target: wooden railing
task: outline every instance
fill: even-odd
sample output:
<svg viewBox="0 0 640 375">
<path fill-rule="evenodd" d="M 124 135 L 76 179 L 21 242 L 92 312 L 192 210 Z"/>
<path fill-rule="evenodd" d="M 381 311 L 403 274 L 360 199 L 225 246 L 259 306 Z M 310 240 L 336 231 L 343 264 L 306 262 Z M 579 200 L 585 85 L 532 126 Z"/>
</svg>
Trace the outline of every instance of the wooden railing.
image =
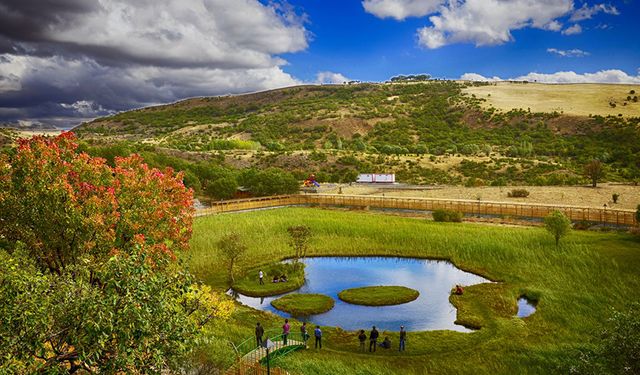
<svg viewBox="0 0 640 375">
<path fill-rule="evenodd" d="M 267 208 L 282 206 L 301 205 L 339 206 L 430 211 L 438 209 L 448 209 L 472 215 L 486 215 L 540 218 L 544 217 L 554 210 L 558 210 L 562 212 L 573 221 L 584 221 L 629 226 L 637 225 L 635 211 L 631 210 L 558 205 L 483 201 L 448 199 L 391 197 L 329 194 L 300 194 L 222 201 L 213 203 L 211 207 L 197 211 L 196 215 L 200 216 L 219 213 Z"/>
</svg>

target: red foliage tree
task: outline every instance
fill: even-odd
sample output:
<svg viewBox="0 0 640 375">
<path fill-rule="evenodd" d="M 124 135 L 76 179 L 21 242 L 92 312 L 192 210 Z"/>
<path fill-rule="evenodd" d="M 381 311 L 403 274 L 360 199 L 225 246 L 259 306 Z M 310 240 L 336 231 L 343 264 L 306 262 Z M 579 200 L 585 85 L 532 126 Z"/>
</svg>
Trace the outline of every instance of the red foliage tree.
<svg viewBox="0 0 640 375">
<path fill-rule="evenodd" d="M 39 136 L 18 141 L 17 147 L 8 155 L 0 156 L 0 237 L 12 247 L 21 242 L 42 268 L 60 274 L 65 267 L 79 261 L 102 263 L 111 253 L 129 251 L 134 243 L 142 241 L 150 252 L 159 256 L 175 257 L 175 251 L 186 250 L 191 233 L 192 213 L 192 191 L 184 187 L 181 173 L 176 174 L 170 169 L 161 170 L 149 168 L 138 155 L 116 159 L 114 168 L 110 167 L 104 159 L 77 152 L 77 143 L 74 133 L 68 132 L 53 138 Z"/>
</svg>

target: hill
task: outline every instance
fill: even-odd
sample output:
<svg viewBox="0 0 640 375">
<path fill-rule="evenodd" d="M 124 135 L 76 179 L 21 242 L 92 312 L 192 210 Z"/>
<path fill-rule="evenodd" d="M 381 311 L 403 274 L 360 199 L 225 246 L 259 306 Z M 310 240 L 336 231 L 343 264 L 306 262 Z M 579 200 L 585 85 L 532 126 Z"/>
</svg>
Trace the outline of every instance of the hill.
<svg viewBox="0 0 640 375">
<path fill-rule="evenodd" d="M 508 111 L 521 108 L 525 109 L 529 108 L 533 112 L 558 112 L 566 115 L 581 116 L 597 115 L 602 116 L 615 116 L 622 115 L 627 117 L 640 116 L 640 104 L 638 100 L 640 85 L 596 84 L 551 84 L 504 82 L 499 82 L 488 85 L 468 87 L 462 90 L 468 94 L 487 99 L 484 106 L 486 108 L 494 107 L 504 111 Z"/>
<path fill-rule="evenodd" d="M 334 181 L 342 180 L 346 169 L 363 172 L 394 171 L 405 182 L 465 184 L 472 185 L 517 183 L 536 184 L 573 184 L 581 182 L 582 165 L 593 158 L 605 161 L 610 181 L 640 179 L 640 117 L 636 116 L 640 104 L 624 97 L 634 88 L 626 85 L 557 85 L 439 81 L 425 82 L 345 85 L 300 86 L 237 96 L 194 98 L 171 104 L 129 111 L 83 124 L 75 129 L 79 136 L 95 145 L 132 144 L 157 150 L 194 161 L 211 159 L 213 154 L 225 165 L 235 167 L 259 166 L 279 166 L 298 173 L 300 178 L 310 172 L 319 172 L 324 179 Z M 626 105 L 608 105 L 607 98 L 615 96 L 619 102 L 624 99 Z M 599 114 L 583 116 L 587 107 Z M 618 113 L 623 108 L 632 116 Z M 556 97 L 563 107 L 552 101 Z"/>
</svg>

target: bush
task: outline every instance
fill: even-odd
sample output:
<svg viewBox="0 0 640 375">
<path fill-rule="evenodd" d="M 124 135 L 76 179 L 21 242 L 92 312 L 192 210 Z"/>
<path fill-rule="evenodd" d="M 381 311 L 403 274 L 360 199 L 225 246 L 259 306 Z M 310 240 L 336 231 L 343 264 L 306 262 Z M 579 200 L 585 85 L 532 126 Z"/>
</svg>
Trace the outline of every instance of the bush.
<svg viewBox="0 0 640 375">
<path fill-rule="evenodd" d="M 432 212 L 434 213 L 432 214 L 434 221 L 441 222 L 461 222 L 463 217 L 463 213 L 455 211 L 443 209 L 439 209 Z"/>
<path fill-rule="evenodd" d="M 507 193 L 508 198 L 509 197 L 518 198 L 525 198 L 529 196 L 529 191 L 525 189 L 513 189 L 513 190 Z"/>
</svg>

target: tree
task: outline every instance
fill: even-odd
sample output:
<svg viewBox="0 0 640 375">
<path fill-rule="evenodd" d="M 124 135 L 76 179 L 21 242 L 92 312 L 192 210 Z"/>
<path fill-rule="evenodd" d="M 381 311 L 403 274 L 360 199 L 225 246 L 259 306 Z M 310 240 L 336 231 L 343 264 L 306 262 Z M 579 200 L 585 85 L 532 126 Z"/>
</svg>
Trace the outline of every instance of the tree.
<svg viewBox="0 0 640 375">
<path fill-rule="evenodd" d="M 264 170 L 248 169 L 242 172 L 240 179 L 241 185 L 249 189 L 254 196 L 265 196 L 283 194 L 291 194 L 297 192 L 299 189 L 299 183 L 292 174 L 277 168 L 271 168 Z"/>
<path fill-rule="evenodd" d="M 181 174 L 150 168 L 137 156 L 114 158 L 114 167 L 110 166 L 103 160 L 78 151 L 73 133 L 65 133 L 55 138 L 37 137 L 18 141 L 17 147 L 0 158 L 0 314 L 0 373 L 74 373 L 79 371 L 114 373 L 159 373 L 180 368 L 184 358 L 199 340 L 203 325 L 215 318 L 224 318 L 230 314 L 233 305 L 227 299 L 213 294 L 209 288 L 196 284 L 191 276 L 176 261 L 176 252 L 187 250 L 191 232 L 192 212 L 192 192 L 183 186 Z"/>
<path fill-rule="evenodd" d="M 231 176 L 226 176 L 217 179 L 207 184 L 206 191 L 207 195 L 216 199 L 221 200 L 233 198 L 238 188 L 238 184 L 235 177 Z"/>
<path fill-rule="evenodd" d="M 56 138 L 36 137 L 20 140 L 12 156 L 0 156 L 0 234 L 10 245 L 10 249 L 20 242 L 25 244 L 26 248 L 42 269 L 60 274 L 65 267 L 81 259 L 99 263 L 113 254 L 114 249 L 127 252 L 135 235 L 143 235 L 149 251 L 174 257 L 174 252 L 188 249 L 192 219 L 192 192 L 184 187 L 181 174 L 174 174 L 171 169 L 160 170 L 149 168 L 137 154 L 124 158 L 115 157 L 115 167 L 111 167 L 101 158 L 94 158 L 85 153 L 76 153 L 77 144 L 73 133 L 64 133 Z"/>
<path fill-rule="evenodd" d="M 584 175 L 592 181 L 592 187 L 596 187 L 598 181 L 604 177 L 604 170 L 603 165 L 601 161 L 596 159 L 594 159 L 585 165 L 584 171 Z"/>
<path fill-rule="evenodd" d="M 545 227 L 549 233 L 553 235 L 555 239 L 556 246 L 558 246 L 561 238 L 562 237 L 568 234 L 571 228 L 571 222 L 561 211 L 555 210 L 544 218 Z"/>
<path fill-rule="evenodd" d="M 297 264 L 300 259 L 304 259 L 308 250 L 312 234 L 310 227 L 303 225 L 298 226 L 291 226 L 287 228 L 289 236 L 289 243 L 290 247 L 294 250 L 294 259 Z"/>
<path fill-rule="evenodd" d="M 233 232 L 224 236 L 218 241 L 217 246 L 221 251 L 222 255 L 226 258 L 228 262 L 228 266 L 229 276 L 233 284 L 235 281 L 233 274 L 234 265 L 239 258 L 246 253 L 247 247 L 243 242 L 239 234 L 235 232 Z"/>
</svg>

